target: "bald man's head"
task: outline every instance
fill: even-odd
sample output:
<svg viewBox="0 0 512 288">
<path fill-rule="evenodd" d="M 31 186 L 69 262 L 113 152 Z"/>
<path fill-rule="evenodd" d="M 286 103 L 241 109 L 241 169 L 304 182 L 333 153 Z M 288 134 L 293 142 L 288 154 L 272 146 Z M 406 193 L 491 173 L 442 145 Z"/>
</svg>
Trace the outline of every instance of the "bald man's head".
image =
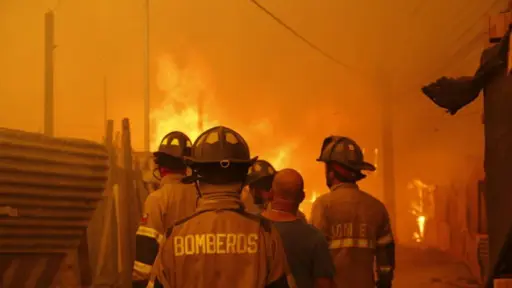
<svg viewBox="0 0 512 288">
<path fill-rule="evenodd" d="M 285 200 L 299 204 L 304 198 L 304 182 L 302 177 L 299 172 L 293 169 L 283 169 L 278 172 L 274 177 L 272 185 L 272 192 L 274 200 Z"/>
</svg>

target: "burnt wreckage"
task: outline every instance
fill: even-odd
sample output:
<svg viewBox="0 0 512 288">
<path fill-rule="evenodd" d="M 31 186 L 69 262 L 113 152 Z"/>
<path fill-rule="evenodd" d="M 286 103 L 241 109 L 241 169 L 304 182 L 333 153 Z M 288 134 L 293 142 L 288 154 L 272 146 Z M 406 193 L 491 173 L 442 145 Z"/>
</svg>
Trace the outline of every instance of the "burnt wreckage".
<svg viewBox="0 0 512 288">
<path fill-rule="evenodd" d="M 486 287 L 493 287 L 493 279 L 502 278 L 509 278 L 512 274 L 512 215 L 507 207 L 512 200 L 509 177 L 506 173 L 509 169 L 509 160 L 512 160 L 512 76 L 510 72 L 510 40 L 511 27 L 509 27 L 504 36 L 499 38 L 499 42 L 491 38 L 491 43 L 498 42 L 483 51 L 479 67 L 473 76 L 454 78 L 443 77 L 432 83 L 423 87 L 422 92 L 438 106 L 446 109 L 449 114 L 454 115 L 462 108 L 475 100 L 483 89 L 484 95 L 485 154 L 485 192 L 489 240 L 489 268 Z"/>
</svg>

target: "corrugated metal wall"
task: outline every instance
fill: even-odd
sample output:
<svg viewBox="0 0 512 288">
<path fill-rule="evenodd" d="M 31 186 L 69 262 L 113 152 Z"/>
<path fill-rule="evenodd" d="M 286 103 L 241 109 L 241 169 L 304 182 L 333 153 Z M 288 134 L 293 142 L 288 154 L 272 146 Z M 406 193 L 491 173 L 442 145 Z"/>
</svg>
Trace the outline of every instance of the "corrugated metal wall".
<svg viewBox="0 0 512 288">
<path fill-rule="evenodd" d="M 87 141 L 79 140 L 51 138 L 40 134 L 4 129 L 0 129 L 0 251 L 3 257 L 0 261 L 5 268 L 0 270 L 3 281 L 8 278 L 6 274 L 11 273 L 17 275 L 17 271 L 12 272 L 14 263 L 27 273 L 37 273 L 29 267 L 43 261 L 58 262 L 67 252 L 77 248 L 104 190 L 108 175 L 108 154 L 103 145 Z"/>
</svg>

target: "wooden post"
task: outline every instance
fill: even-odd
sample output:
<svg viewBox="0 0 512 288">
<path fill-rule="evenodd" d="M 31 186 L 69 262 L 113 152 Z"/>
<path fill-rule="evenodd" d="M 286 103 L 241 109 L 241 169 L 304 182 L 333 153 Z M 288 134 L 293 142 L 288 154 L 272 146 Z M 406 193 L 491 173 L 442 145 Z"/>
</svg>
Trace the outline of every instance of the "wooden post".
<svg viewBox="0 0 512 288">
<path fill-rule="evenodd" d="M 119 225 L 119 235 L 121 256 L 121 282 L 123 286 L 129 284 L 131 281 L 131 273 L 134 260 L 135 244 L 132 240 L 135 236 L 135 227 L 132 227 L 133 219 L 131 204 L 133 199 L 134 192 L 132 172 L 133 167 L 131 141 L 130 128 L 129 119 L 124 118 L 122 122 L 122 147 L 123 157 L 122 161 L 123 167 L 123 171 L 120 184 L 119 199 L 119 217 L 118 221 Z"/>
<path fill-rule="evenodd" d="M 108 119 L 108 105 L 107 86 L 107 79 L 108 78 L 104 77 L 103 82 L 103 89 L 104 107 L 104 120 L 105 128 L 108 129 L 108 123 L 107 125 Z"/>
<path fill-rule="evenodd" d="M 93 277 L 91 269 L 91 265 L 89 256 L 88 241 L 87 235 L 86 231 L 84 231 L 80 244 L 77 250 L 77 264 L 79 272 L 80 277 L 80 281 L 81 287 L 90 287 L 93 283 Z"/>
<path fill-rule="evenodd" d="M 54 134 L 54 65 L 54 61 L 53 54 L 55 46 L 54 41 L 54 15 L 53 11 L 48 11 L 45 15 L 45 70 L 44 74 L 45 82 L 44 115 L 44 134 L 51 136 L 55 135 Z"/>
<path fill-rule="evenodd" d="M 110 286 L 115 284 L 117 279 L 118 269 L 117 236 L 118 232 L 116 222 L 116 211 L 112 186 L 116 181 L 115 176 L 117 171 L 116 164 L 116 151 L 113 146 L 114 123 L 113 120 L 106 120 L 106 127 L 105 144 L 109 154 L 109 162 L 110 170 L 109 177 L 103 197 L 102 205 L 98 209 L 103 208 L 99 216 L 100 229 L 96 229 L 97 233 L 96 238 L 97 256 L 93 266 L 95 268 L 94 273 L 94 286 L 105 285 Z"/>
<path fill-rule="evenodd" d="M 149 0 L 145 0 L 145 31 L 144 62 L 145 66 L 144 81 L 145 88 L 144 101 L 144 151 L 146 152 L 150 151 L 150 88 L 150 35 L 150 22 L 149 24 L 150 18 L 150 6 Z"/>
</svg>

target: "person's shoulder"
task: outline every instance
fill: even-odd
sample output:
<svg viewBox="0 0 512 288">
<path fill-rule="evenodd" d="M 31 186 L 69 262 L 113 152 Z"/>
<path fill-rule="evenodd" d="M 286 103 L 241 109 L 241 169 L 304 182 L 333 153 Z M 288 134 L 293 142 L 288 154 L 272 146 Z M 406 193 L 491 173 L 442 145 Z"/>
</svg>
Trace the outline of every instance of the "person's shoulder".
<svg viewBox="0 0 512 288">
<path fill-rule="evenodd" d="M 326 193 L 324 193 L 317 197 L 316 198 L 313 204 L 324 204 L 328 202 L 331 197 L 331 194 L 333 193 L 328 192 Z"/>
<path fill-rule="evenodd" d="M 162 189 L 164 188 L 162 187 L 158 189 L 148 194 L 148 195 L 145 200 L 146 203 L 149 203 L 160 202 L 160 200 L 166 192 Z"/>
<path fill-rule="evenodd" d="M 251 221 L 257 222 L 261 225 L 265 232 L 270 233 L 273 231 L 274 225 L 273 227 L 273 222 L 269 219 L 265 217 L 259 212 L 255 213 L 251 213 L 250 211 L 245 210 L 240 213 L 240 215 Z"/>
<path fill-rule="evenodd" d="M 361 194 L 365 198 L 367 202 L 381 209 L 385 209 L 385 206 L 383 202 L 374 196 L 367 192 L 362 190 L 360 190 Z"/>
</svg>

